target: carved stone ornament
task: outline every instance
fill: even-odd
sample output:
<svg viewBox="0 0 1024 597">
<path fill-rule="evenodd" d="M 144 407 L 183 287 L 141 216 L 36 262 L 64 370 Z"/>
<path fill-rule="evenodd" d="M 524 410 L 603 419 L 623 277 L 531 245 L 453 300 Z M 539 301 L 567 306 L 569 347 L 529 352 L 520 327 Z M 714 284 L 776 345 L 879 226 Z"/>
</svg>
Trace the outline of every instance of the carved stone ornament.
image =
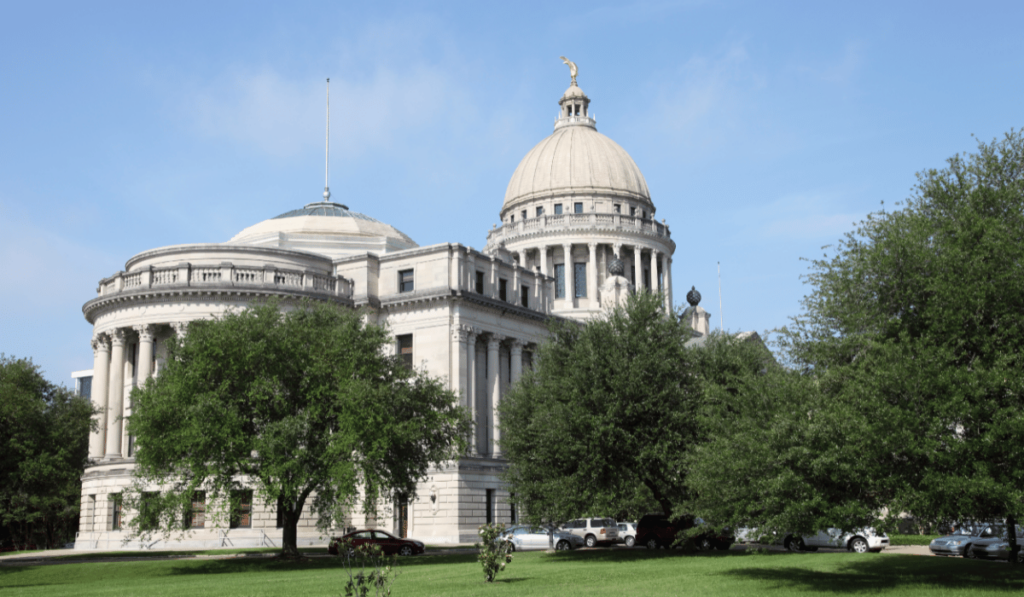
<svg viewBox="0 0 1024 597">
<path fill-rule="evenodd" d="M 608 267 L 608 272 L 613 276 L 623 276 L 625 271 L 625 266 L 624 262 L 617 258 L 610 260 Z"/>
<path fill-rule="evenodd" d="M 133 327 L 142 342 L 152 342 L 155 335 L 155 326 L 151 324 L 140 324 Z"/>
<path fill-rule="evenodd" d="M 101 333 L 92 338 L 91 343 L 94 353 L 101 352 L 109 352 L 110 348 L 110 342 L 109 337 L 105 334 Z"/>
<path fill-rule="evenodd" d="M 692 306 L 697 306 L 701 299 L 701 294 L 697 291 L 696 291 L 694 286 L 692 286 L 690 291 L 686 295 L 687 302 Z"/>
<path fill-rule="evenodd" d="M 127 334 L 125 328 L 117 328 L 109 333 L 111 341 L 114 346 L 123 346 L 127 339 Z"/>
<path fill-rule="evenodd" d="M 576 78 L 577 78 L 578 70 L 577 65 L 563 56 L 560 56 L 560 59 L 568 66 L 570 70 L 571 80 L 571 85 L 576 87 L 577 83 Z"/>
</svg>

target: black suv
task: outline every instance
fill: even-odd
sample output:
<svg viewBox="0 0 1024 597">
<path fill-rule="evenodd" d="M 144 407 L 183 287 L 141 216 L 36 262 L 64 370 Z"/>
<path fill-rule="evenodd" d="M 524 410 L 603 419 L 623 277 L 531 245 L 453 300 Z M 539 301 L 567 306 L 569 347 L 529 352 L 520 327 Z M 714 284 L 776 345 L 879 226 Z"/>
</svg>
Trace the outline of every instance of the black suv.
<svg viewBox="0 0 1024 597">
<path fill-rule="evenodd" d="M 670 547 L 676 538 L 677 534 L 681 531 L 706 524 L 700 519 L 688 516 L 675 520 L 671 520 L 663 514 L 650 514 L 641 518 L 636 527 L 636 544 L 645 546 L 649 549 L 666 548 Z M 718 534 L 713 531 L 709 531 L 694 538 L 698 548 L 707 550 L 711 549 L 728 550 L 734 541 L 734 537 L 728 534 Z"/>
</svg>

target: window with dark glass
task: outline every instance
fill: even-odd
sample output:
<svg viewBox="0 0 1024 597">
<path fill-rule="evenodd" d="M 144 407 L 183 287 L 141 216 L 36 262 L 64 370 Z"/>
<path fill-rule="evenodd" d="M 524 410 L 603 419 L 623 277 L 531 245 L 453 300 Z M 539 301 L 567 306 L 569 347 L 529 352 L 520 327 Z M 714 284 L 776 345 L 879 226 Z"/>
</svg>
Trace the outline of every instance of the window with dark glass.
<svg viewBox="0 0 1024 597">
<path fill-rule="evenodd" d="M 527 219 L 527 210 L 522 210 L 521 213 L 521 219 L 523 220 Z"/>
<path fill-rule="evenodd" d="M 646 210 L 642 210 L 642 217 L 643 219 L 647 219 L 647 214 Z"/>
<path fill-rule="evenodd" d="M 499 279 L 499 299 L 503 301 L 507 301 L 507 279 Z"/>
<path fill-rule="evenodd" d="M 521 288 L 520 299 L 521 306 L 528 307 L 529 291 L 529 286 L 523 285 Z"/>
<path fill-rule="evenodd" d="M 413 364 L 413 338 L 412 334 L 403 335 L 397 336 L 397 351 L 401 359 L 408 367 L 412 368 Z"/>
<path fill-rule="evenodd" d="M 636 216 L 636 207 L 631 206 L 630 209 L 630 216 Z"/>
<path fill-rule="evenodd" d="M 644 269 L 643 274 L 643 278 L 644 288 L 651 290 L 651 284 L 650 269 Z"/>
<path fill-rule="evenodd" d="M 251 528 L 252 524 L 252 498 L 253 494 L 252 490 L 237 490 L 232 492 L 232 509 L 230 521 L 230 528 Z"/>
<path fill-rule="evenodd" d="M 621 213 L 621 204 L 614 204 L 614 213 L 618 213 L 617 214 Z"/>
<path fill-rule="evenodd" d="M 206 505 L 205 492 L 194 492 L 190 505 L 185 514 L 184 521 L 184 528 L 189 529 L 204 528 L 205 524 L 205 517 Z"/>
<path fill-rule="evenodd" d="M 583 212 L 583 203 L 579 202 L 573 204 L 573 212 L 577 214 L 582 214 Z"/>
<path fill-rule="evenodd" d="M 511 214 L 509 219 L 509 223 L 513 223 L 515 222 L 514 215 L 515 214 Z"/>
<path fill-rule="evenodd" d="M 538 217 L 542 216 L 544 212 L 544 208 L 542 206 L 538 206 L 537 208 L 536 206 L 536 217 Z"/>
<path fill-rule="evenodd" d="M 562 204 L 555 204 L 554 207 L 554 213 L 555 215 L 559 215 L 563 214 L 563 208 Z"/>
<path fill-rule="evenodd" d="M 587 296 L 586 291 L 587 280 L 586 279 L 586 263 L 574 263 L 574 296 L 577 298 L 584 298 Z"/>
<path fill-rule="evenodd" d="M 122 496 L 119 492 L 115 494 L 110 494 L 109 499 L 111 506 L 111 530 L 121 530 L 123 523 L 123 513 Z"/>
<path fill-rule="evenodd" d="M 414 290 L 414 282 L 413 269 L 399 271 L 399 292 L 409 292 Z"/>
<path fill-rule="evenodd" d="M 484 294 L 484 272 L 476 271 L 475 274 L 475 291 L 479 294 Z"/>
<path fill-rule="evenodd" d="M 515 504 L 510 502 L 510 524 L 517 524 L 518 520 L 516 508 Z"/>
<path fill-rule="evenodd" d="M 79 382 L 78 395 L 84 398 L 91 398 L 92 376 L 88 376 L 79 378 Z"/>
<path fill-rule="evenodd" d="M 565 298 L 565 264 L 555 264 L 554 267 L 556 298 Z"/>
</svg>

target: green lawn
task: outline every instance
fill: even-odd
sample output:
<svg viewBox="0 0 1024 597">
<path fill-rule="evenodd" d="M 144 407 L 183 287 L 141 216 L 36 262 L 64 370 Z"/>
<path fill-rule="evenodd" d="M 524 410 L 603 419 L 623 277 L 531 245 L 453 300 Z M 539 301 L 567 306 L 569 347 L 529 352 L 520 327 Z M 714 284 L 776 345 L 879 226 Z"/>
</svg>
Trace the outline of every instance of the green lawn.
<svg viewBox="0 0 1024 597">
<path fill-rule="evenodd" d="M 395 597 L 507 595 L 524 596 L 613 596 L 704 595 L 874 594 L 908 596 L 1008 594 L 1024 592 L 1024 573 L 1002 563 L 903 555 L 831 553 L 750 555 L 734 551 L 685 556 L 675 552 L 649 552 L 645 550 L 599 550 L 552 554 L 519 553 L 494 585 L 483 584 L 481 570 L 473 555 L 413 557 L 401 560 L 400 575 L 393 589 Z M 242 558 L 225 560 L 140 561 L 112 563 L 76 563 L 31 567 L 0 566 L 0 595 L 90 596 L 94 595 L 187 596 L 340 596 L 345 572 L 336 559 L 321 558 L 297 562 Z"/>
<path fill-rule="evenodd" d="M 890 539 L 890 545 L 896 546 L 899 545 L 920 545 L 925 546 L 929 545 L 932 540 L 939 537 L 941 535 L 900 535 L 889 535 Z"/>
</svg>

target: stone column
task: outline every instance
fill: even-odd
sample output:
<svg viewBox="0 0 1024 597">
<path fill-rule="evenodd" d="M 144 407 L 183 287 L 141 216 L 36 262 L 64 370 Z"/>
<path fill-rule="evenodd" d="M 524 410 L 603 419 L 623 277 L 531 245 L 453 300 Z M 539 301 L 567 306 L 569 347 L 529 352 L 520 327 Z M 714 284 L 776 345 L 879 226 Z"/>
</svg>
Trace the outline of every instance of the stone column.
<svg viewBox="0 0 1024 597">
<path fill-rule="evenodd" d="M 523 363 L 522 359 L 523 349 L 525 343 L 521 340 L 517 339 L 513 339 L 510 344 L 511 364 L 511 382 L 516 383 L 520 378 L 522 374 Z"/>
<path fill-rule="evenodd" d="M 651 255 L 651 283 L 653 292 L 658 292 L 661 290 L 659 284 L 659 263 L 660 255 L 658 251 L 652 250 Z"/>
<path fill-rule="evenodd" d="M 466 268 L 466 288 L 475 292 L 476 270 L 476 262 L 471 249 L 467 249 Z"/>
<path fill-rule="evenodd" d="M 93 417 L 97 424 L 97 431 L 90 434 L 89 445 L 89 459 L 98 459 L 104 456 L 107 413 L 107 407 L 110 361 L 110 341 L 106 334 L 97 334 L 91 341 L 94 353 L 94 361 L 91 399 L 93 406 L 100 411 Z"/>
<path fill-rule="evenodd" d="M 123 416 L 124 378 L 126 334 L 124 329 L 116 328 L 110 334 L 112 345 L 107 406 L 107 416 L 106 459 L 119 458 L 121 454 Z"/>
<path fill-rule="evenodd" d="M 597 296 L 597 275 L 598 271 L 597 264 L 597 243 L 588 243 L 589 251 L 589 257 L 587 271 L 587 295 L 592 309 L 596 306 Z"/>
<path fill-rule="evenodd" d="M 154 342 L 155 326 L 149 324 L 133 326 L 139 337 L 139 360 L 137 376 L 137 386 L 142 387 L 145 381 L 151 377 L 153 372 L 152 367 Z"/>
<path fill-rule="evenodd" d="M 488 340 L 488 357 L 487 368 L 488 390 L 491 398 L 492 414 L 491 428 L 492 432 L 492 440 L 491 457 L 500 457 L 500 449 L 499 444 L 500 438 L 499 415 L 498 410 L 500 402 L 500 374 L 499 352 L 500 344 L 504 337 L 496 334 L 492 334 Z"/>
<path fill-rule="evenodd" d="M 672 313 L 673 305 L 671 274 L 671 269 L 672 259 L 670 255 L 665 255 L 665 283 L 666 305 L 667 312 Z"/>
<path fill-rule="evenodd" d="M 471 415 L 472 427 L 470 437 L 469 453 L 472 455 L 478 454 L 477 434 L 480 428 L 477 404 L 476 379 L 476 344 L 478 333 L 475 329 L 470 328 L 466 335 L 467 341 L 467 369 L 468 377 L 466 386 L 466 391 L 469 411 Z"/>
<path fill-rule="evenodd" d="M 565 299 L 569 301 L 570 309 L 574 304 L 575 297 L 572 255 L 572 244 L 565 244 L 563 247 L 565 265 L 564 270 L 565 278 L 564 283 L 566 295 Z"/>
<path fill-rule="evenodd" d="M 634 246 L 634 263 L 635 273 L 633 283 L 635 289 L 638 293 L 643 287 L 643 280 L 642 255 L 642 250 L 640 246 Z"/>
<path fill-rule="evenodd" d="M 549 275 L 547 259 L 547 245 L 541 245 L 538 250 L 539 250 L 540 264 L 540 272 L 545 275 Z"/>
</svg>

